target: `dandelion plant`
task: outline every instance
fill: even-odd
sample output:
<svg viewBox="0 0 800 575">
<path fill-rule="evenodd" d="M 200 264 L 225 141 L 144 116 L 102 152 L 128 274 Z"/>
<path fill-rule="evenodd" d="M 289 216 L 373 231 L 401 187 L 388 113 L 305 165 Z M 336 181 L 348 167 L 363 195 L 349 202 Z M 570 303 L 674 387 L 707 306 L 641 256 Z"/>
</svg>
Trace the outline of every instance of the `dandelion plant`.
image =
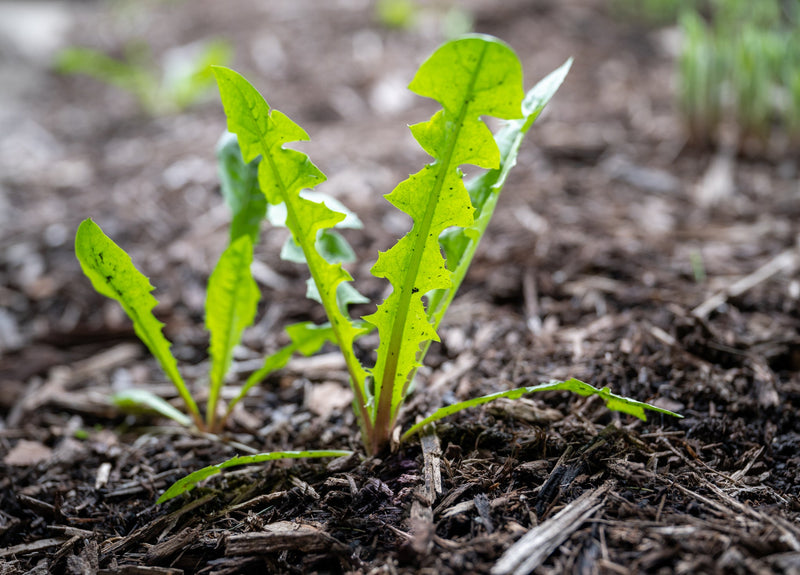
<svg viewBox="0 0 800 575">
<path fill-rule="evenodd" d="M 225 67 L 214 67 L 230 134 L 220 155 L 226 197 L 234 210 L 231 240 L 209 282 L 206 324 L 211 334 L 211 380 L 208 404 L 204 420 L 177 371 L 157 322 L 150 315 L 154 304 L 146 278 L 126 283 L 132 273 L 126 256 L 89 221 L 81 226 L 76 243 L 79 259 L 99 292 L 119 300 L 133 320 L 138 333 L 176 385 L 196 426 L 219 430 L 215 407 L 234 346 L 254 317 L 258 293 L 249 271 L 253 243 L 257 240 L 262 218 L 286 227 L 291 234 L 281 256 L 306 265 L 309 272 L 308 296 L 322 304 L 329 322 L 319 325 L 306 323 L 289 326 L 290 344 L 265 360 L 264 367 L 249 378 L 240 395 L 287 362 L 293 352 L 315 353 L 328 341 L 340 348 L 348 373 L 363 445 L 367 454 L 378 454 L 388 445 L 415 376 L 432 342 L 440 340 L 436 332 L 463 279 L 488 225 L 507 176 L 515 162 L 523 138 L 565 78 L 571 63 L 567 62 L 525 94 L 521 64 L 509 45 L 489 36 L 473 35 L 443 44 L 419 69 L 408 88 L 417 95 L 435 100 L 442 107 L 429 120 L 410 126 L 412 135 L 432 160 L 385 196 L 388 202 L 411 217 L 412 227 L 394 246 L 379 255 L 370 273 L 389 282 L 392 291 L 374 312 L 358 319 L 350 316 L 349 305 L 367 301 L 355 289 L 345 265 L 354 255 L 335 229 L 358 220 L 344 206 L 314 189 L 325 181 L 325 175 L 305 154 L 292 148 L 292 143 L 309 139 L 307 133 L 286 115 L 274 109 L 242 75 Z M 609 408 L 645 419 L 645 410 L 673 413 L 572 379 L 499 392 L 442 408 L 407 430 L 401 440 L 407 440 L 428 424 L 460 410 L 504 397 L 513 399 L 534 391 L 567 390 L 582 395 L 599 395 Z M 226 467 L 280 458 L 332 456 L 346 452 L 304 452 L 271 452 L 235 459 L 196 471 L 171 487 L 159 500 L 164 501 L 192 488 L 196 483 Z M 357 340 L 374 329 L 379 339 L 374 362 L 365 363 Z M 465 182 L 461 168 L 467 164 L 483 170 L 477 177 Z M 494 135 L 482 119 L 491 116 L 506 122 Z"/>
</svg>

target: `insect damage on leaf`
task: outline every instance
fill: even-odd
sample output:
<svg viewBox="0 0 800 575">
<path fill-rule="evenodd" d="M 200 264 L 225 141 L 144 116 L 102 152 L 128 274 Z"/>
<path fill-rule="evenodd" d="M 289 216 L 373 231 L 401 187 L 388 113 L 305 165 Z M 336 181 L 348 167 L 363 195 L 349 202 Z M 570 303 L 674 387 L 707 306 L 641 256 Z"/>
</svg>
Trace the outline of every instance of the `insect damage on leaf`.
<svg viewBox="0 0 800 575">
<path fill-rule="evenodd" d="M 414 93 L 437 100 L 444 108 L 427 121 L 411 127 L 413 136 L 435 161 L 401 183 L 386 197 L 389 202 L 412 217 L 414 226 L 394 247 L 380 254 L 372 270 L 374 276 L 389 279 L 393 289 L 391 295 L 380 305 L 375 313 L 364 318 L 378 328 L 380 339 L 376 364 L 372 372 L 375 383 L 375 425 L 384 442 L 406 392 L 410 374 L 417 368 L 421 345 L 438 337 L 422 302 L 422 296 L 432 290 L 450 288 L 451 275 L 441 254 L 438 236 L 448 227 L 469 227 L 474 220 L 473 207 L 459 167 L 465 163 L 492 170 L 499 165 L 500 155 L 491 132 L 479 117 L 486 115 L 507 119 L 520 117 L 523 95 L 521 66 L 515 54 L 507 45 L 490 37 L 474 36 L 444 45 L 421 66 L 409 87 Z"/>
<path fill-rule="evenodd" d="M 170 349 L 170 343 L 164 336 L 162 330 L 163 324 L 155 318 L 152 311 L 158 302 L 151 294 L 153 287 L 147 277 L 137 270 L 128 254 L 102 232 L 100 227 L 88 218 L 81 223 L 76 234 L 75 245 L 75 252 L 84 273 L 91 281 L 97 292 L 119 302 L 133 323 L 135 332 L 160 364 L 166 374 L 176 387 L 196 422 L 200 422 L 199 411 L 177 368 L 177 363 Z"/>
<path fill-rule="evenodd" d="M 237 135 L 244 160 L 250 162 L 260 155 L 262 159 L 258 167 L 259 184 L 270 205 L 285 205 L 286 223 L 294 241 L 302 251 L 321 302 L 324 307 L 337 341 L 346 361 L 363 426 L 369 424 L 366 414 L 367 398 L 364 391 L 365 372 L 353 350 L 353 342 L 364 331 L 341 308 L 337 296 L 340 284 L 353 280 L 340 262 L 329 262 L 317 249 L 318 232 L 335 226 L 346 218 L 345 214 L 330 208 L 325 202 L 314 202 L 300 193 L 304 189 L 313 187 L 325 180 L 325 176 L 304 153 L 283 147 L 288 143 L 309 139 L 306 132 L 280 111 L 274 110 L 250 83 L 235 71 L 215 66 L 214 70 L 228 121 L 228 129 Z"/>
</svg>

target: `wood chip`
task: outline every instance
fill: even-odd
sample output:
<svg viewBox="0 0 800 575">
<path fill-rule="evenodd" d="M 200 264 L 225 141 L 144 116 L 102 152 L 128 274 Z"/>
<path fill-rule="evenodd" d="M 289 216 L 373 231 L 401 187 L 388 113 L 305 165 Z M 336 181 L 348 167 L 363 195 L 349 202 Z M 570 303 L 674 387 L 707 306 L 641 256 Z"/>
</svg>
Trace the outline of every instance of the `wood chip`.
<svg viewBox="0 0 800 575">
<path fill-rule="evenodd" d="M 43 539 L 24 544 L 17 545 L 3 549 L 0 549 L 0 557 L 5 557 L 21 555 L 40 551 L 61 545 L 65 540 L 61 538 L 50 538 L 48 539 Z"/>
<path fill-rule="evenodd" d="M 439 440 L 435 433 L 431 433 L 421 437 L 421 443 L 423 454 L 424 494 L 427 504 L 430 506 L 443 491 L 441 473 L 441 459 L 442 453 Z"/>
<path fill-rule="evenodd" d="M 531 399 L 521 398 L 517 400 L 500 399 L 493 402 L 488 408 L 489 413 L 502 417 L 509 417 L 513 419 L 529 423 L 536 424 L 551 423 L 559 421 L 565 417 L 562 411 L 544 406 Z"/>
<path fill-rule="evenodd" d="M 7 465 L 20 466 L 28 466 L 35 465 L 41 462 L 46 461 L 52 457 L 52 449 L 37 441 L 32 441 L 23 439 L 18 442 L 6 455 L 3 459 L 3 463 Z"/>
<path fill-rule="evenodd" d="M 563 509 L 555 516 L 532 529 L 506 551 L 491 569 L 492 575 L 526 575 L 530 573 L 537 567 L 562 543 L 592 515 L 603 506 L 602 496 L 610 490 L 612 482 L 608 481 L 596 490 L 586 492 Z"/>
<path fill-rule="evenodd" d="M 162 532 L 169 527 L 173 526 L 177 519 L 184 515 L 213 500 L 216 496 L 212 492 L 167 515 L 162 516 L 144 525 L 133 531 L 130 535 L 114 540 L 103 547 L 102 552 L 104 556 L 111 556 L 122 552 L 137 544 L 146 542 Z"/>
<path fill-rule="evenodd" d="M 186 548 L 194 541 L 198 539 L 200 532 L 198 529 L 186 528 L 173 536 L 166 539 L 149 548 L 145 556 L 145 562 L 150 563 L 160 563 L 169 562 L 169 559 L 181 552 Z"/>
<path fill-rule="evenodd" d="M 435 533 L 434 515 L 432 505 L 436 498 L 442 494 L 441 465 L 441 448 L 439 440 L 434 431 L 421 436 L 421 444 L 423 452 L 423 468 L 424 484 L 415 490 L 415 499 L 412 503 L 410 514 L 410 522 L 412 538 L 411 546 L 414 551 L 421 555 L 428 555 L 432 552 Z"/>
<path fill-rule="evenodd" d="M 98 468 L 95 480 L 95 489 L 100 489 L 104 487 L 109 482 L 110 474 L 112 469 L 112 465 L 108 462 L 103 462 Z"/>
<path fill-rule="evenodd" d="M 489 535 L 494 531 L 494 529 L 490 513 L 490 505 L 487 495 L 480 493 L 475 496 L 473 500 L 479 516 L 481 524 L 483 525 Z"/>
<path fill-rule="evenodd" d="M 764 281 L 781 272 L 789 275 L 794 273 L 800 265 L 797 249 L 791 248 L 779 254 L 750 274 L 733 283 L 726 289 L 716 293 L 691 311 L 692 315 L 704 319 L 714 310 L 727 301 L 728 297 L 738 297 Z"/>
<path fill-rule="evenodd" d="M 414 551 L 419 554 L 425 556 L 430 554 L 433 548 L 433 540 L 435 533 L 435 525 L 433 519 L 433 513 L 430 506 L 419 500 L 413 500 L 409 519 L 411 527 L 412 541 L 411 545 Z"/>
<path fill-rule="evenodd" d="M 339 383 L 330 381 L 309 385 L 306 391 L 305 399 L 306 407 L 314 414 L 326 419 L 334 412 L 341 413 L 341 410 L 349 407 L 353 399 L 353 391 Z"/>
<path fill-rule="evenodd" d="M 314 525 L 283 521 L 279 521 L 265 526 L 263 531 L 231 536 L 226 542 L 225 556 L 247 555 L 273 553 L 283 551 L 289 551 L 316 552 L 328 550 L 345 553 L 347 546 L 335 539 L 330 535 Z"/>
</svg>

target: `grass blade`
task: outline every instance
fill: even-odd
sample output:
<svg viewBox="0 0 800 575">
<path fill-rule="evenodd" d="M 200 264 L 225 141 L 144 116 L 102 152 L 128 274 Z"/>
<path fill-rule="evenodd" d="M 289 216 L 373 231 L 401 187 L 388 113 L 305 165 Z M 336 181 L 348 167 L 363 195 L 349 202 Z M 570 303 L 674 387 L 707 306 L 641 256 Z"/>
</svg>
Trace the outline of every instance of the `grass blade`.
<svg viewBox="0 0 800 575">
<path fill-rule="evenodd" d="M 642 420 L 646 420 L 646 410 L 652 411 L 680 418 L 683 416 L 668 410 L 611 393 L 608 387 L 599 389 L 573 378 L 566 381 L 557 381 L 490 394 L 443 407 L 413 426 L 402 435 L 401 441 L 405 441 L 420 431 L 427 425 L 462 410 L 480 405 L 503 398 L 518 399 L 527 394 L 538 392 L 564 390 L 583 396 L 598 395 L 603 399 L 608 409 L 625 413 L 632 415 Z"/>
<path fill-rule="evenodd" d="M 201 481 L 219 473 L 224 469 L 236 466 L 252 464 L 281 459 L 301 459 L 331 457 L 340 457 L 352 455 L 352 451 L 338 450 L 311 450 L 307 451 L 281 451 L 242 456 L 238 456 L 221 463 L 203 468 L 192 473 L 174 483 L 157 500 L 158 505 L 191 490 Z"/>
</svg>

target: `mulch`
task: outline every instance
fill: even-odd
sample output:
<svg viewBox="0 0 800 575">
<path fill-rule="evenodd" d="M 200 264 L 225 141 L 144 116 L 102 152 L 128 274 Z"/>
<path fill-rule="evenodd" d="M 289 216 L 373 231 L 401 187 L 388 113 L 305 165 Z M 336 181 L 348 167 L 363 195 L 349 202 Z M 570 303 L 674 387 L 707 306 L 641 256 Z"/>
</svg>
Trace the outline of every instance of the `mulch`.
<svg viewBox="0 0 800 575">
<path fill-rule="evenodd" d="M 400 421 L 405 426 L 439 406 L 497 390 L 571 377 L 682 413 L 684 420 L 653 414 L 645 422 L 607 411 L 600 400 L 553 393 L 494 403 L 444 419 L 429 434 L 371 457 L 281 462 L 231 469 L 164 505 L 154 503 L 165 488 L 191 471 L 243 452 L 304 448 L 361 450 L 342 362 L 331 348 L 315 358 L 298 358 L 250 394 L 223 437 L 200 436 L 159 419 L 121 414 L 107 400 L 112 391 L 134 385 L 177 399 L 119 311 L 92 291 L 72 255 L 71 237 L 80 219 L 92 215 L 158 287 L 159 311 L 185 377 L 201 395 L 208 366 L 202 320 L 205 281 L 226 238 L 227 214 L 218 191 L 212 151 L 225 119 L 213 98 L 175 116 L 146 117 L 133 99 L 85 78 L 63 77 L 41 68 L 14 121 L 0 117 L 11 144 L 0 149 L 0 574 L 469 573 L 800 573 L 800 423 L 800 342 L 797 154 L 777 144 L 738 151 L 693 148 L 686 142 L 675 106 L 671 33 L 621 19 L 601 0 L 472 2 L 462 4 L 474 15 L 476 30 L 501 36 L 520 53 L 529 85 L 572 55 L 576 60 L 570 76 L 525 145 L 482 247 Z M 213 35 L 228 38 L 236 48 L 235 67 L 248 75 L 272 104 L 294 117 L 313 137 L 303 148 L 330 178 L 327 190 L 358 211 L 367 228 L 349 237 L 364 262 L 353 269 L 359 289 L 379 301 L 387 288 L 367 272 L 379 248 L 385 250 L 408 226 L 380 196 L 426 160 L 403 126 L 429 117 L 432 108 L 398 94 L 422 59 L 440 42 L 443 12 L 427 4 L 413 30 L 388 30 L 377 24 L 367 2 L 240 2 L 235 11 L 212 1 L 146 4 L 130 12 L 92 3 L 72 3 L 72 41 L 119 52 L 130 38 L 145 37 L 157 53 Z M 277 258 L 283 235 L 270 229 L 258 249 L 256 275 L 264 295 L 257 320 L 236 357 L 235 389 L 263 355 L 280 345 L 283 324 L 322 317 L 298 295 L 303 270 Z"/>
</svg>

